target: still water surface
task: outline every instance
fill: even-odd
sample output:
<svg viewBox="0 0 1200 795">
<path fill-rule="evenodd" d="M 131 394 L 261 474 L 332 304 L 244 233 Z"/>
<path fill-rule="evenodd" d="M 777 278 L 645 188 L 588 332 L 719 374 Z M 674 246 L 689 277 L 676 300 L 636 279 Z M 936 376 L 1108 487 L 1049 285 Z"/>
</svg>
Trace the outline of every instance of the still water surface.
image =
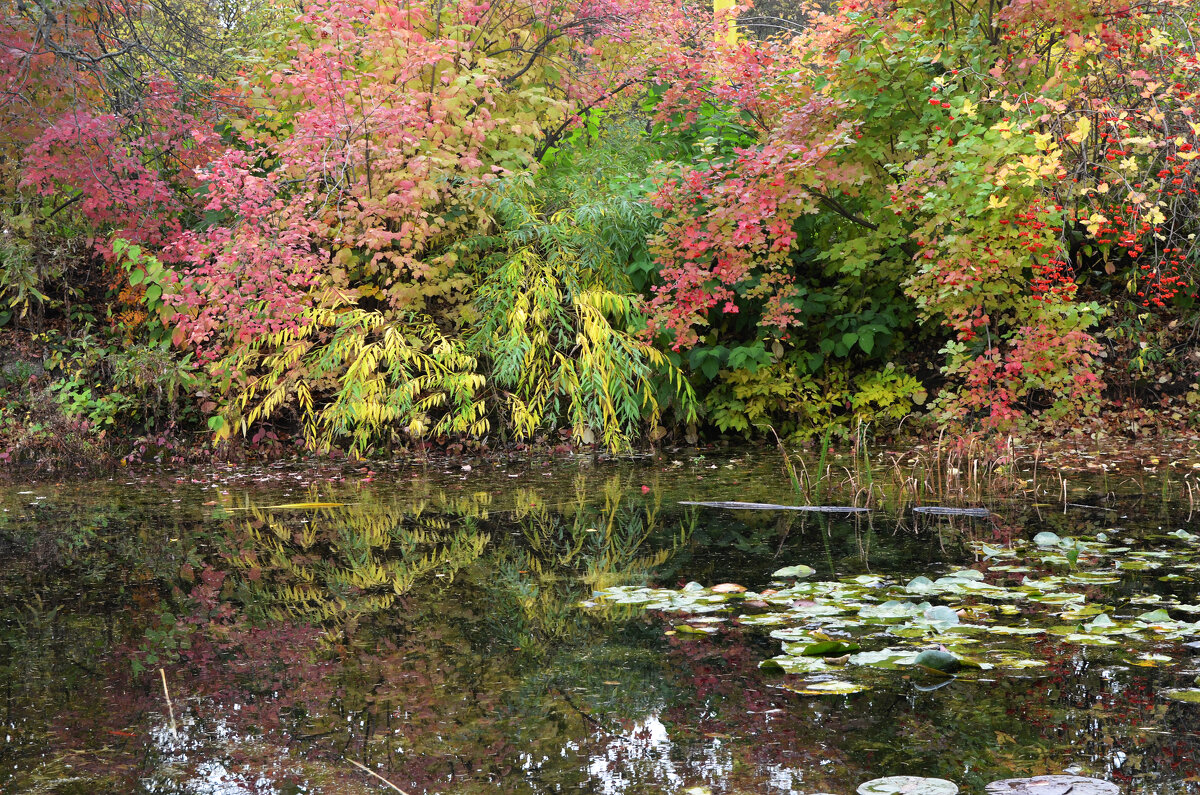
<svg viewBox="0 0 1200 795">
<path fill-rule="evenodd" d="M 1166 689 L 1194 686 L 1200 667 L 1186 633 L 1138 647 L 1065 643 L 1052 636 L 1023 637 L 1019 648 L 1042 667 L 983 671 L 943 683 L 903 670 L 875 671 L 863 693 L 811 696 L 790 691 L 801 678 L 758 667 L 782 648 L 768 627 L 739 626 L 734 609 L 711 635 L 679 631 L 681 616 L 629 606 L 580 607 L 611 586 L 737 583 L 764 590 L 778 568 L 806 563 L 819 583 L 877 574 L 895 583 L 972 566 L 995 580 L 979 544 L 1007 545 L 1048 530 L 1064 537 L 1120 536 L 1135 549 L 1156 547 L 1169 531 L 1200 531 L 1187 506 L 1146 488 L 1101 498 L 1079 483 L 1081 508 L 997 499 L 989 519 L 916 517 L 907 509 L 848 516 L 722 510 L 678 505 L 681 500 L 795 501 L 771 454 L 748 453 L 582 465 L 485 464 L 371 471 L 226 470 L 175 477 L 60 484 L 42 481 L 0 487 L 0 793 L 360 793 L 394 791 L 353 764 L 372 769 L 408 793 L 680 793 L 703 786 L 715 793 L 850 793 L 867 778 L 904 774 L 945 777 L 974 793 L 996 778 L 1068 771 L 1113 780 L 1135 793 L 1200 793 L 1200 705 L 1165 699 Z M 1179 536 L 1177 565 L 1123 571 L 1118 582 L 1087 589 L 1088 600 L 1116 611 L 1198 602 L 1189 558 L 1200 546 Z"/>
</svg>

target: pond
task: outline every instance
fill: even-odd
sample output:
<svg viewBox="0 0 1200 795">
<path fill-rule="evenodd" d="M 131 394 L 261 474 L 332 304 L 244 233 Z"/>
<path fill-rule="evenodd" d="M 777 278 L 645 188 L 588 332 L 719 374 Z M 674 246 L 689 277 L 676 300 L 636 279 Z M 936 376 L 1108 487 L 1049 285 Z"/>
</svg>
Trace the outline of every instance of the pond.
<svg viewBox="0 0 1200 795">
<path fill-rule="evenodd" d="M 1066 772 L 1114 781 L 1131 793 L 1200 793 L 1200 594 L 1200 515 L 1191 515 L 1191 482 L 1152 474 L 1115 482 L 1080 474 L 1054 480 L 1049 494 L 988 497 L 986 516 L 940 515 L 881 500 L 858 514 L 747 510 L 680 504 L 707 501 L 800 502 L 773 451 L 679 452 L 641 461 L 499 461 L 399 467 L 252 468 L 75 483 L 39 481 L 0 486 L 0 691 L 3 695 L 0 792 L 7 793 L 543 793 L 846 793 L 879 776 L 912 775 L 948 778 L 970 793 L 999 778 Z M 820 495 L 829 503 L 866 501 L 841 484 Z"/>
</svg>

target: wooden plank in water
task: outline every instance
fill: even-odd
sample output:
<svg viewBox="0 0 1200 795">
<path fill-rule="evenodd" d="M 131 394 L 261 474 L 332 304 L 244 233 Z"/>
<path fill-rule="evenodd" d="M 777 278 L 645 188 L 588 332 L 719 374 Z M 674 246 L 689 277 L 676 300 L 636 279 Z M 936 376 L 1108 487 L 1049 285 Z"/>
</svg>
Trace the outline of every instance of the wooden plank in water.
<svg viewBox="0 0 1200 795">
<path fill-rule="evenodd" d="M 866 512 L 870 510 L 862 507 L 834 506 L 788 505 L 727 501 L 701 502 L 697 501 L 680 501 L 679 504 L 703 507 L 732 509 L 733 510 L 761 510 L 794 511 L 828 513 L 854 513 Z"/>
<path fill-rule="evenodd" d="M 944 506 L 919 506 L 913 508 L 914 513 L 920 513 L 932 515 L 949 516 L 964 516 L 986 518 L 990 516 L 991 512 L 985 508 L 959 508 Z"/>
</svg>

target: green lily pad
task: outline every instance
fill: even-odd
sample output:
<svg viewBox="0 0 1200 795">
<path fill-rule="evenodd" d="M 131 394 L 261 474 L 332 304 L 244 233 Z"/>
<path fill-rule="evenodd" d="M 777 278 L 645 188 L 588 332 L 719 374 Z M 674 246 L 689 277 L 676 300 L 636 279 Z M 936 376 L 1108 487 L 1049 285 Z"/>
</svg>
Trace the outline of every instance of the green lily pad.
<svg viewBox="0 0 1200 795">
<path fill-rule="evenodd" d="M 718 628 L 713 626 L 694 626 L 687 624 L 681 624 L 674 627 L 675 632 L 686 634 L 698 634 L 705 635 L 717 633 Z"/>
<path fill-rule="evenodd" d="M 743 625 L 750 626 L 771 626 L 788 623 L 788 618 L 786 614 L 778 613 L 764 613 L 757 615 L 743 615 L 738 617 L 738 622 Z"/>
<path fill-rule="evenodd" d="M 1162 691 L 1161 695 L 1169 699 L 1183 702 L 1200 704 L 1200 688 L 1194 688 L 1190 689 L 1177 689 Z"/>
<path fill-rule="evenodd" d="M 1143 571 L 1161 568 L 1161 564 L 1157 562 L 1141 559 L 1127 559 L 1118 561 L 1116 565 L 1118 569 L 1132 571 Z"/>
<path fill-rule="evenodd" d="M 951 653 L 937 650 L 928 650 L 920 653 L 914 660 L 915 665 L 941 675 L 952 675 L 957 672 L 963 667 L 960 659 Z"/>
<path fill-rule="evenodd" d="M 881 650 L 862 652 L 850 656 L 847 664 L 876 667 L 886 669 L 895 669 L 900 666 L 905 666 L 913 664 L 920 653 L 918 650 L 899 648 L 887 648 Z"/>
<path fill-rule="evenodd" d="M 790 654 L 797 654 L 801 656 L 833 657 L 852 652 L 858 651 L 861 647 L 857 643 L 837 641 L 821 641 L 815 643 L 803 644 L 785 644 L 785 651 Z"/>
<path fill-rule="evenodd" d="M 836 680 L 830 680 L 821 682 L 807 683 L 802 685 L 792 686 L 785 685 L 785 688 L 792 692 L 804 695 L 840 695 L 856 693 L 871 689 L 866 685 Z"/>
<path fill-rule="evenodd" d="M 829 616 L 835 615 L 847 612 L 847 608 L 840 605 L 824 603 L 815 603 L 811 604 L 793 606 L 788 612 L 793 616 L 806 617 Z"/>
<path fill-rule="evenodd" d="M 876 779 L 860 785 L 857 789 L 858 795 L 957 795 L 959 789 L 954 783 L 944 779 L 912 776 L 895 776 Z"/>
<path fill-rule="evenodd" d="M 993 782 L 986 786 L 985 791 L 988 795 L 1069 795 L 1118 795 L 1120 789 L 1116 784 L 1098 779 L 1067 775 L 1047 775 L 1021 779 L 1010 779 Z"/>
<path fill-rule="evenodd" d="M 860 609 L 859 614 L 860 618 L 885 620 L 910 618 L 923 612 L 919 606 L 909 602 L 894 600 L 890 600 L 877 605 L 867 605 Z"/>
<path fill-rule="evenodd" d="M 1113 621 L 1107 613 L 1100 613 L 1090 622 L 1084 625 L 1083 629 L 1090 633 L 1104 633 L 1109 631 L 1118 627 L 1117 623 Z"/>
<path fill-rule="evenodd" d="M 988 658 L 995 668 L 1002 668 L 1021 669 L 1043 667 L 1047 665 L 1047 661 L 1022 657 L 1019 653 L 1006 650 L 996 650 L 988 653 Z"/>
<path fill-rule="evenodd" d="M 1016 627 L 997 625 L 990 625 L 985 627 L 986 631 L 993 634 L 1010 635 L 1030 635 L 1045 634 L 1045 628 L 1037 627 Z"/>
<path fill-rule="evenodd" d="M 803 578 L 811 576 L 815 573 L 815 569 L 806 565 L 800 564 L 779 569 L 774 572 L 772 576 L 779 578 Z"/>
<path fill-rule="evenodd" d="M 1118 645 L 1118 641 L 1110 637 L 1103 635 L 1091 635 L 1079 633 L 1071 633 L 1063 636 L 1062 639 L 1066 642 L 1075 643 L 1081 645 Z"/>
<path fill-rule="evenodd" d="M 777 669 L 789 674 L 806 674 L 823 673 L 831 670 L 820 657 L 809 657 L 789 655 L 785 654 L 771 658 L 759 664 L 761 668 L 772 669 Z"/>
<path fill-rule="evenodd" d="M 959 623 L 960 619 L 956 611 L 948 607 L 942 606 L 936 606 L 925 610 L 922 618 L 929 623 L 941 626 L 951 626 Z"/>
</svg>

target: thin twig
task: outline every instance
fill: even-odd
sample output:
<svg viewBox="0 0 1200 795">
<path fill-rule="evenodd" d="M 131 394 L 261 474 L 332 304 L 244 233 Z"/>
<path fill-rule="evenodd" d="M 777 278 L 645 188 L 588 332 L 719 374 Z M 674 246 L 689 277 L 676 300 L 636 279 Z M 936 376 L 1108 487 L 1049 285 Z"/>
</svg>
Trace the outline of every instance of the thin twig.
<svg viewBox="0 0 1200 795">
<path fill-rule="evenodd" d="M 402 795 L 409 795 L 405 791 L 381 775 L 362 764 L 354 760 L 346 758 L 346 761 L 378 779 Z"/>
<path fill-rule="evenodd" d="M 178 739 L 178 733 L 171 700 L 164 668 L 160 668 L 160 675 L 161 675 L 165 698 L 168 709 L 171 731 L 174 739 Z"/>
</svg>

